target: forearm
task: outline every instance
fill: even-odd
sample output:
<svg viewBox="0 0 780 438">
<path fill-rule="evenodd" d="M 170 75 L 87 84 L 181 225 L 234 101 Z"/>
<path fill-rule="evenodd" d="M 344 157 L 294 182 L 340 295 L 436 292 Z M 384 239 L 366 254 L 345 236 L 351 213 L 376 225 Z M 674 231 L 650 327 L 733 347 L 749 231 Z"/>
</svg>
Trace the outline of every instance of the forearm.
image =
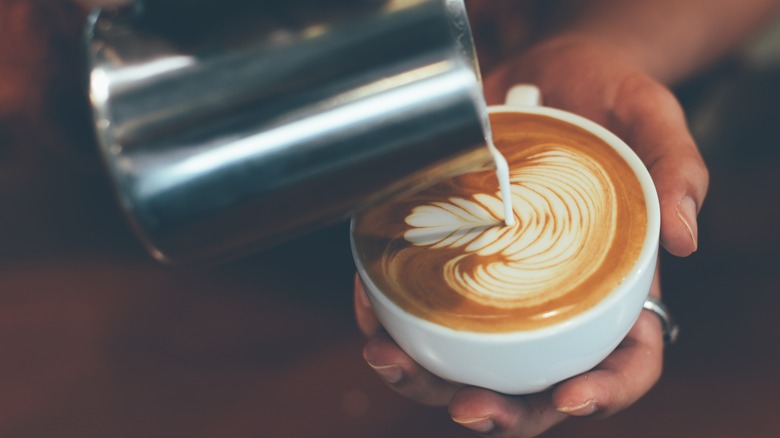
<svg viewBox="0 0 780 438">
<path fill-rule="evenodd" d="M 764 24 L 773 18 L 780 7 L 780 1 L 776 0 L 562 0 L 560 4 L 559 24 L 548 38 L 562 40 L 576 36 L 594 38 L 610 44 L 627 59 L 652 76 L 665 83 L 675 83 L 717 59 L 743 42 Z"/>
</svg>

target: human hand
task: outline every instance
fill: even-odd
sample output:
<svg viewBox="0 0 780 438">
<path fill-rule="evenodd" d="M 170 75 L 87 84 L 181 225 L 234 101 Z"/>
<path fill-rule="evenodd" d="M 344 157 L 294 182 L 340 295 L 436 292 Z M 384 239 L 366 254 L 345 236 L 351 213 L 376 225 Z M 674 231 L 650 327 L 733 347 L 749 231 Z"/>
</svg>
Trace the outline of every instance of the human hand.
<svg viewBox="0 0 780 438">
<path fill-rule="evenodd" d="M 486 97 L 490 103 L 502 103 L 507 89 L 519 83 L 533 83 L 541 89 L 546 104 L 583 115 L 610 129 L 632 146 L 649 169 L 658 190 L 662 212 L 661 244 L 674 255 L 685 256 L 697 249 L 696 216 L 706 193 L 708 178 L 707 170 L 688 131 L 682 109 L 673 94 L 664 86 L 623 59 L 607 45 L 591 40 L 568 37 L 545 42 L 503 66 L 486 78 Z M 662 331 L 658 319 L 648 312 L 642 312 L 634 326 L 618 348 L 593 370 L 563 382 L 546 392 L 525 396 L 508 396 L 482 389 L 455 385 L 438 378 L 419 366 L 383 332 L 371 309 L 360 281 L 356 279 L 355 292 L 356 312 L 360 328 L 369 339 L 364 351 L 365 359 L 396 391 L 425 404 L 448 405 L 453 420 L 475 431 L 497 437 L 527 437 L 539 435 L 568 416 L 608 416 L 632 404 L 652 387 L 661 374 L 663 347 Z M 660 297 L 660 283 L 657 271 L 650 294 Z"/>
<path fill-rule="evenodd" d="M 501 104 L 508 89 L 519 83 L 530 83 L 539 87 L 546 106 L 557 107 L 586 117 L 605 127 L 623 139 L 639 155 L 651 174 L 659 196 L 661 211 L 661 244 L 669 252 L 678 256 L 687 256 L 696 250 L 698 245 L 697 214 L 704 200 L 708 185 L 708 173 L 697 147 L 688 130 L 684 113 L 678 101 L 669 89 L 621 57 L 618 51 L 605 42 L 576 35 L 567 35 L 543 42 L 501 66 L 485 79 L 485 94 L 489 104 Z"/>
<path fill-rule="evenodd" d="M 607 417 L 632 404 L 654 385 L 661 373 L 663 349 L 662 330 L 658 318 L 649 312 L 643 312 L 622 342 L 606 359 L 590 371 L 565 381 L 544 392 L 521 396 L 508 396 L 484 389 L 453 384 L 435 376 L 420 366 L 399 347 L 382 329 L 373 312 L 360 279 L 355 277 L 355 309 L 358 325 L 368 340 L 364 350 L 364 357 L 368 363 L 391 388 L 405 396 L 427 405 L 448 406 L 453 421 L 486 436 L 504 438 L 535 437 L 571 416 Z M 651 295 L 660 296 L 660 282 L 656 274 L 651 289 Z"/>
</svg>

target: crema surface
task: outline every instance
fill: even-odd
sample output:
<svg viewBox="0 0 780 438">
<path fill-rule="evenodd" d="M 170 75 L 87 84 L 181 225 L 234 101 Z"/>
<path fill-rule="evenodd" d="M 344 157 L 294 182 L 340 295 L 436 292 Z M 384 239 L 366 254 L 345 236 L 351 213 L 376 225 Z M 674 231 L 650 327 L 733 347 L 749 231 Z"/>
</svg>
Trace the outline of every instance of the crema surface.
<svg viewBox="0 0 780 438">
<path fill-rule="evenodd" d="M 515 225 L 506 227 L 497 180 L 492 170 L 454 177 L 425 191 L 366 211 L 356 219 L 354 233 L 356 252 L 372 281 L 394 302 L 414 315 L 455 329 L 482 332 L 502 332 L 533 329 L 563 321 L 597 304 L 629 274 L 640 252 L 646 234 L 647 216 L 644 197 L 638 178 L 618 153 L 596 136 L 580 128 L 546 116 L 511 113 L 491 114 L 494 142 L 509 163 Z"/>
</svg>

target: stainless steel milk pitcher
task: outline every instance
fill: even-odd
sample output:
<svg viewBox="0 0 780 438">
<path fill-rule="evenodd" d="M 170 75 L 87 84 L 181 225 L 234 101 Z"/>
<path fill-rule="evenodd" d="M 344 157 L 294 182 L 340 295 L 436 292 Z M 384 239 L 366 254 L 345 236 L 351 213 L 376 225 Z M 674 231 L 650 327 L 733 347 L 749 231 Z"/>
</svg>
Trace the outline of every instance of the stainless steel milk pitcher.
<svg viewBox="0 0 780 438">
<path fill-rule="evenodd" d="M 375 202 L 424 187 L 448 176 L 491 165 L 491 158 L 486 146 L 487 113 L 463 0 L 313 1 L 260 1 L 219 3 L 199 0 L 187 9 L 153 9 L 154 0 L 148 0 L 148 8 L 138 4 L 116 10 L 94 10 L 87 28 L 90 96 L 99 145 L 123 209 L 150 252 L 159 260 L 175 263 L 213 261 L 263 248 L 346 217 Z"/>
</svg>

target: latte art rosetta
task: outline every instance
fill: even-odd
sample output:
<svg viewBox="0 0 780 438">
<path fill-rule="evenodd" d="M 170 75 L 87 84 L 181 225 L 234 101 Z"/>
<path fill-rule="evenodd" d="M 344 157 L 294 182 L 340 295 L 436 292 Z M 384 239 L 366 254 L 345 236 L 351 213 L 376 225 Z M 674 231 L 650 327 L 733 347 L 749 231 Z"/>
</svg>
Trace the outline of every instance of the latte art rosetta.
<svg viewBox="0 0 780 438">
<path fill-rule="evenodd" d="M 475 194 L 470 199 L 454 197 L 444 202 L 435 202 L 415 207 L 405 220 L 411 228 L 404 235 L 405 239 L 416 245 L 434 248 L 462 248 L 462 254 L 456 255 L 443 266 L 444 279 L 457 293 L 486 305 L 501 307 L 526 306 L 564 294 L 568 288 L 590 275 L 600 264 L 605 254 L 598 250 L 611 244 L 615 229 L 615 189 L 609 177 L 601 166 L 591 158 L 556 144 L 538 145 L 540 152 L 529 157 L 511 172 L 511 191 L 516 223 L 511 228 L 497 222 L 501 216 L 503 206 L 499 195 Z"/>
<path fill-rule="evenodd" d="M 353 221 L 354 254 L 364 269 L 363 278 L 367 278 L 391 301 L 413 315 L 454 329 L 481 332 L 505 332 L 536 329 L 566 320 L 595 306 L 624 280 L 634 267 L 647 234 L 647 211 L 641 184 L 630 166 L 606 141 L 581 128 L 547 116 L 517 113 L 491 114 L 494 142 L 509 164 L 514 225 L 507 227 L 495 172 L 489 170 L 457 176 L 418 193 L 364 211 Z"/>
</svg>

